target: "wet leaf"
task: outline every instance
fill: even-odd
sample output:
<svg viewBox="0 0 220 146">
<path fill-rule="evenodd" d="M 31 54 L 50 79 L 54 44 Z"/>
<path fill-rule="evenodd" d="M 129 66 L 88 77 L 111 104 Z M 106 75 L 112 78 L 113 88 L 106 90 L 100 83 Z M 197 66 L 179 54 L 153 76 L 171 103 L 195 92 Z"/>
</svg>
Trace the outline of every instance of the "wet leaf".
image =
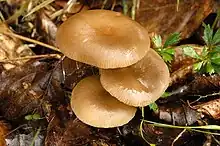
<svg viewBox="0 0 220 146">
<path fill-rule="evenodd" d="M 158 106 L 155 102 L 153 103 L 152 103 L 149 105 L 150 109 L 154 111 L 154 112 L 158 111 Z"/>
<path fill-rule="evenodd" d="M 37 109 L 42 111 L 42 105 L 48 101 L 51 103 L 57 102 L 58 98 L 60 103 L 63 100 L 59 100 L 65 95 L 61 89 L 60 83 L 55 80 L 60 80 L 54 71 L 55 70 L 50 70 L 52 64 L 45 63 L 45 62 L 34 61 L 30 61 L 21 67 L 17 67 L 12 70 L 7 71 L 0 73 L 0 80 L 2 83 L 0 86 L 0 97 L 1 95 L 0 101 L 1 105 L 0 110 L 3 114 L 5 118 L 10 119 L 16 119 L 32 111 Z"/>
</svg>

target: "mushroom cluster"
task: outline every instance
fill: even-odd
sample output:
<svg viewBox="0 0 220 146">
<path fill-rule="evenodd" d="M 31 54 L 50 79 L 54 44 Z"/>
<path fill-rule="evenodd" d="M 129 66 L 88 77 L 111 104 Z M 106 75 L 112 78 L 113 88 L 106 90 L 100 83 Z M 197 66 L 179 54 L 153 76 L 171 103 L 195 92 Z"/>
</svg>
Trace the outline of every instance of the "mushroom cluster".
<svg viewBox="0 0 220 146">
<path fill-rule="evenodd" d="M 118 12 L 106 10 L 89 10 L 78 13 L 72 16 L 62 24 L 58 29 L 56 37 L 57 45 L 64 55 L 74 60 L 98 67 L 100 70 L 100 76 L 93 76 L 87 77 L 80 81 L 72 91 L 71 102 L 71 107 L 76 116 L 83 122 L 94 127 L 107 128 L 121 126 L 129 122 L 135 115 L 137 108 L 135 107 L 141 107 L 146 106 L 155 101 L 162 95 L 168 86 L 170 80 L 168 67 L 163 60 L 154 50 L 150 48 L 150 38 L 146 29 L 138 23 Z"/>
</svg>

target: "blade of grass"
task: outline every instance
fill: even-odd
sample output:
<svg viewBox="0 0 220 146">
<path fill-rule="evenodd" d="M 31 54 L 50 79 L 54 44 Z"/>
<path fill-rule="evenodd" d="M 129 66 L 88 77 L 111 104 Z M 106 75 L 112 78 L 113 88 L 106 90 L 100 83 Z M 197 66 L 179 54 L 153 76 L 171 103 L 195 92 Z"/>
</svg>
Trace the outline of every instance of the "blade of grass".
<svg viewBox="0 0 220 146">
<path fill-rule="evenodd" d="M 33 139 L 30 145 L 30 146 L 34 146 L 35 141 L 40 132 L 41 128 L 40 126 L 35 134 Z"/>
<path fill-rule="evenodd" d="M 200 126 L 177 126 L 166 124 L 159 123 L 151 121 L 145 120 L 143 120 L 144 122 L 152 124 L 155 126 L 160 127 L 172 128 L 185 129 L 199 129 L 214 130 L 220 130 L 220 126 L 216 125 L 212 125 Z"/>
</svg>

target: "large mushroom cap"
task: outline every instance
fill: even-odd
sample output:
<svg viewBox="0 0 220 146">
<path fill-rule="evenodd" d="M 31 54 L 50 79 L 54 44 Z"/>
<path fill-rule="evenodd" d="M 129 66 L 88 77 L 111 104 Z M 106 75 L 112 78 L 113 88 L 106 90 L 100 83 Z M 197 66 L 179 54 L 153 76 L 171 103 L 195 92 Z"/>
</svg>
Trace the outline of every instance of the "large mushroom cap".
<svg viewBox="0 0 220 146">
<path fill-rule="evenodd" d="M 68 57 L 77 61 L 81 62 L 102 68 L 116 68 L 125 67 L 133 64 L 137 62 L 142 59 L 150 48 L 150 41 L 148 33 L 142 26 L 128 17 L 118 12 L 111 11 L 107 10 L 89 10 L 87 11 L 81 12 L 72 16 L 60 26 L 57 32 L 56 39 L 57 44 L 60 50 Z"/>
<path fill-rule="evenodd" d="M 168 86 L 170 81 L 169 72 L 168 68 L 161 57 L 152 49 L 151 49 L 143 59 L 137 63 L 131 66 L 125 68 L 117 69 L 100 69 L 101 79 L 101 84 L 111 95 L 115 97 L 122 102 L 129 105 L 134 106 L 145 106 L 157 100 L 164 92 Z"/>
<path fill-rule="evenodd" d="M 106 128 L 121 126 L 127 123 L 134 117 L 136 110 L 136 108 L 124 104 L 113 97 L 106 91 L 104 89 L 101 85 L 99 78 L 95 76 L 91 76 L 86 78 L 85 78 L 79 82 L 73 90 L 72 95 L 71 102 L 71 106 L 73 111 L 78 118 L 83 122 L 87 124 L 95 127 Z"/>
</svg>

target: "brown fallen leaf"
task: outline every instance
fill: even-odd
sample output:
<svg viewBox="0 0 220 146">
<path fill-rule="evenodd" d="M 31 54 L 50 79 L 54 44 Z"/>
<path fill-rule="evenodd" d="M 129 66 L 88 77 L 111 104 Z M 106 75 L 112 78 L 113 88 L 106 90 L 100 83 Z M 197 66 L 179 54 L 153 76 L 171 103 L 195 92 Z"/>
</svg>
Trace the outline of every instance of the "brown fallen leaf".
<svg viewBox="0 0 220 146">
<path fill-rule="evenodd" d="M 203 20 L 212 12 L 212 10 L 214 2 L 213 0 L 204 0 L 196 1 L 192 0 L 184 1 L 179 1 L 178 10 L 177 12 L 177 1 L 175 0 L 165 1 L 157 0 L 153 1 L 149 0 L 140 0 L 139 8 L 137 9 L 136 14 L 136 20 L 149 30 L 149 32 L 160 34 L 165 41 L 167 37 L 170 33 L 176 32 L 180 32 L 182 38 L 188 38 L 194 30 L 198 28 Z"/>
<path fill-rule="evenodd" d="M 205 103 L 194 106 L 192 106 L 196 109 L 197 109 L 198 112 L 201 112 L 212 117 L 213 118 L 217 120 L 220 119 L 220 98 L 216 99 L 215 99 L 208 102 L 205 102 Z"/>
<path fill-rule="evenodd" d="M 45 41 L 52 45 L 55 46 L 56 43 L 55 42 L 57 27 L 53 22 L 47 15 L 44 9 L 43 9 L 38 12 L 37 11 L 36 23 L 37 27 L 36 27 L 38 32 L 47 40 Z"/>
<path fill-rule="evenodd" d="M 172 103 L 161 105 L 158 106 L 159 109 L 158 112 L 155 113 L 158 118 L 158 119 L 163 120 L 167 122 L 172 124 L 173 125 L 182 125 L 180 126 L 190 125 L 194 124 L 198 120 L 202 118 L 202 115 L 200 114 L 195 110 L 185 105 L 174 102 L 175 103 Z"/>
<path fill-rule="evenodd" d="M 49 67 L 48 64 L 42 62 L 36 61 L 29 61 L 22 66 L 18 66 L 16 67 L 12 70 L 7 71 L 3 71 L 0 75 L 0 83 L 1 81 L 0 88 L 0 110 L 4 117 L 8 119 L 15 119 L 29 112 L 38 107 L 40 107 L 40 99 L 41 99 L 44 92 L 45 85 L 43 84 L 46 84 L 49 77 L 45 72 L 47 72 Z"/>
<path fill-rule="evenodd" d="M 6 146 L 5 135 L 9 132 L 8 129 L 7 124 L 5 122 L 1 121 L 0 122 L 0 146 Z"/>
<path fill-rule="evenodd" d="M 20 57 L 29 56 L 34 55 L 34 54 L 30 48 L 26 45 L 24 44 L 19 40 L 10 36 L 8 36 L 4 34 L 0 33 L 0 60 L 8 60 Z M 4 68 L 4 69 L 8 70 L 13 68 L 19 65 L 22 65 L 30 59 L 24 59 L 26 60 L 12 61 L 10 62 L 12 63 L 4 63 L 2 64 Z M 8 27 L 4 24 L 2 23 L 0 26 L 0 32 L 3 32 L 8 31 L 6 32 L 11 32 Z"/>
<path fill-rule="evenodd" d="M 111 133 L 117 129 L 113 130 L 109 129 L 110 130 L 105 130 L 105 132 L 101 134 L 102 133 L 97 130 L 95 133 L 93 128 L 83 123 L 77 119 L 72 119 L 72 118 L 67 121 L 63 121 L 59 120 L 59 118 L 55 116 L 49 124 L 48 128 L 47 129 L 47 135 L 45 141 L 45 146 L 59 146 L 63 145 L 68 146 L 79 146 L 86 145 L 103 146 L 107 146 L 118 145 L 116 140 L 112 140 L 116 137 L 116 133 Z M 111 136 L 105 136 L 108 135 L 111 134 Z"/>
</svg>

